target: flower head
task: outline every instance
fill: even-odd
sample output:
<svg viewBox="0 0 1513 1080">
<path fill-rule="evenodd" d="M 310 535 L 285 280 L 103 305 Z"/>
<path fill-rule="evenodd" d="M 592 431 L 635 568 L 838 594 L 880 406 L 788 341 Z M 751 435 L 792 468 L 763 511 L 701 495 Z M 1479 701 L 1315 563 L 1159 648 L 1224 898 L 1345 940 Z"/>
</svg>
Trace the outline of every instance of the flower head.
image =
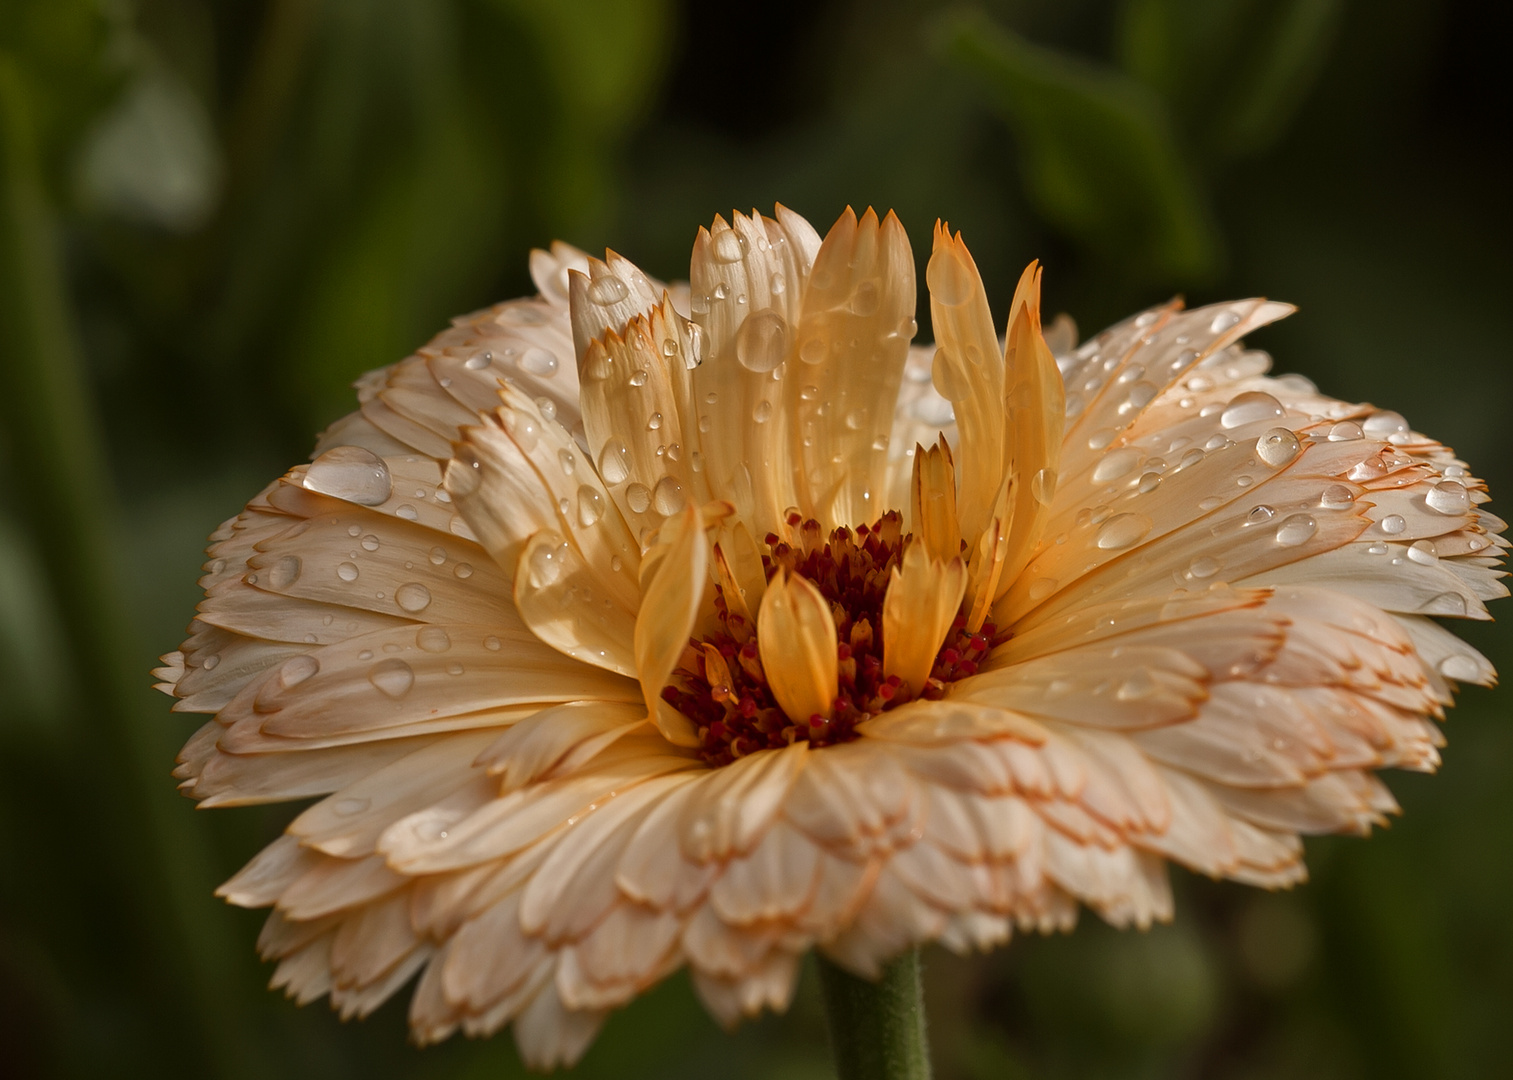
<svg viewBox="0 0 1513 1080">
<path fill-rule="evenodd" d="M 915 262 L 898 219 L 847 211 L 824 238 L 784 207 L 699 230 L 688 286 L 664 287 L 612 252 L 601 262 L 564 245 L 531 256 L 539 294 L 461 318 L 416 355 L 359 380 L 360 408 L 323 434 L 313 459 L 273 483 L 213 536 L 199 616 L 159 676 L 181 710 L 215 714 L 180 755 L 182 788 L 207 806 L 320 797 L 220 892 L 236 905 L 273 907 L 259 944 L 289 994 L 364 1015 L 419 973 L 410 1019 L 420 1041 L 513 1026 L 524 1057 L 540 1067 L 575 1060 L 609 1011 L 685 964 L 703 1001 L 722 1022 L 789 1002 L 801 954 L 813 946 L 863 976 L 918 942 L 987 949 L 1020 929 L 1070 928 L 1081 904 L 1120 926 L 1171 917 L 1166 862 L 1270 888 L 1302 879 L 1300 834 L 1365 831 L 1396 807 L 1373 769 L 1435 767 L 1439 716 L 1456 681 L 1491 683 L 1492 667 L 1430 616 L 1481 617 L 1497 595 L 1503 523 L 1483 510 L 1484 487 L 1445 449 L 1392 413 L 1330 399 L 1239 341 L 1292 309 L 1266 300 L 1148 310 L 1078 346 L 1042 335 L 1038 268 L 1032 264 L 998 322 L 961 236 L 938 225 L 927 273 L 936 348 L 914 348 Z"/>
</svg>

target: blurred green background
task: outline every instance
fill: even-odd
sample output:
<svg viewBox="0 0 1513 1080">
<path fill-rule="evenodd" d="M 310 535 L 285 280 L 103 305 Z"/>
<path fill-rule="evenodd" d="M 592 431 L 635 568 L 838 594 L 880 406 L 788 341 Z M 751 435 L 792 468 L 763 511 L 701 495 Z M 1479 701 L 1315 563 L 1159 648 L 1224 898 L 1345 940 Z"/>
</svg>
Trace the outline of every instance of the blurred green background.
<svg viewBox="0 0 1513 1080">
<path fill-rule="evenodd" d="M 528 291 L 525 251 L 559 236 L 593 250 L 609 243 L 661 276 L 683 276 L 695 228 L 718 212 L 785 201 L 824 229 L 847 203 L 897 207 L 923 260 L 937 215 L 963 229 L 1001 306 L 1028 258 L 1045 261 L 1047 308 L 1072 312 L 1086 332 L 1178 291 L 1196 303 L 1260 293 L 1297 302 L 1302 312 L 1256 341 L 1332 394 L 1397 409 L 1466 456 L 1499 494 L 1513 485 L 1509 456 L 1510 111 L 1505 54 L 1513 6 L 1501 0 L 1019 0 L 956 8 L 906 0 L 699 4 L 649 0 L 4 0 L 0 7 L 0 988 L 4 1076 L 507 1077 L 521 1071 L 509 1036 L 418 1051 L 405 1042 L 403 996 L 361 1025 L 271 995 L 252 947 L 261 916 L 222 907 L 209 893 L 293 815 L 287 806 L 196 814 L 167 773 L 192 724 L 146 687 L 154 656 L 176 645 L 194 604 L 203 537 L 267 480 L 306 455 L 316 430 L 351 407 L 350 380 L 411 351 L 457 313 Z M 1310 885 L 1274 895 L 1177 874 L 1178 920 L 1149 934 L 1115 933 L 1089 917 L 1073 936 L 1019 941 L 986 959 L 927 954 L 933 1045 L 939 1078 L 1478 1077 L 1506 1075 L 1513 978 L 1513 736 L 1503 696 L 1472 688 L 1452 715 L 1442 774 L 1388 779 L 1408 813 L 1382 836 L 1309 841 Z M 720 1034 L 680 976 L 615 1017 L 576 1074 L 588 1077 L 826 1077 L 829 1058 L 811 971 L 790 1014 Z M 1504 669 L 1513 664 L 1509 635 L 1481 624 L 1465 632 Z"/>
</svg>

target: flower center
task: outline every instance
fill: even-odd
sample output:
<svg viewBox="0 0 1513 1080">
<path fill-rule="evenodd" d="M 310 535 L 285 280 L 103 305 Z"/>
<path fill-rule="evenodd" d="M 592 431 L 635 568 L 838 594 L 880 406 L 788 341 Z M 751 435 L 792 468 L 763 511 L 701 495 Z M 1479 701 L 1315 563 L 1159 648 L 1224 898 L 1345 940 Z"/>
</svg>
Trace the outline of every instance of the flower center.
<svg viewBox="0 0 1513 1080">
<path fill-rule="evenodd" d="M 939 699 L 949 683 L 975 673 L 985 652 L 996 642 L 996 627 L 986 622 L 976 634 L 967 632 L 965 615 L 958 614 L 937 654 L 928 680 L 917 692 L 894 676 L 883 675 L 883 604 L 893 568 L 898 566 L 910 537 L 901 533 L 902 518 L 891 511 L 871 526 L 835 529 L 826 540 L 819 522 L 793 516 L 789 521 L 797 530 L 797 545 L 769 534 L 762 563 L 769 581 L 781 568 L 809 580 L 830 604 L 837 631 L 838 684 L 831 716 L 790 717 L 778 705 L 765 679 L 754 626 L 729 610 L 722 588 L 715 587 L 719 631 L 690 641 L 662 694 L 664 700 L 696 723 L 701 740 L 700 755 L 711 765 L 725 765 L 747 754 L 804 740 L 819 748 L 858 738 L 857 724 L 917 697 Z"/>
</svg>

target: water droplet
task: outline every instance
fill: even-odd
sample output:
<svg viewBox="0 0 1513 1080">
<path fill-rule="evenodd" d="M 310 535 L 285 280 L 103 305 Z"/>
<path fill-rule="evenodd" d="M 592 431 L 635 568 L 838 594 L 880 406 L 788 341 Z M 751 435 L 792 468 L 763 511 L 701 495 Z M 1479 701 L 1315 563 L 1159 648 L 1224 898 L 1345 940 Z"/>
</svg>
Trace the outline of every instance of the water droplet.
<svg viewBox="0 0 1513 1080">
<path fill-rule="evenodd" d="M 475 353 L 468 358 L 464 363 L 465 368 L 472 370 L 481 370 L 491 365 L 493 361 L 492 353 L 486 350 Z"/>
<path fill-rule="evenodd" d="M 598 491 L 587 485 L 581 485 L 577 493 L 577 503 L 578 519 L 581 526 L 587 528 L 598 522 L 603 515 L 605 506 L 603 497 Z"/>
<path fill-rule="evenodd" d="M 972 383 L 964 362 L 948 349 L 942 347 L 935 350 L 932 365 L 932 380 L 935 390 L 944 398 L 954 401 L 962 401 L 971 396 Z"/>
<path fill-rule="evenodd" d="M 1354 441 L 1363 438 L 1363 431 L 1360 425 L 1349 421 L 1344 421 L 1335 424 L 1330 428 L 1327 436 L 1329 441 Z"/>
<path fill-rule="evenodd" d="M 646 486 L 639 483 L 631 483 L 627 488 L 625 494 L 627 503 L 633 512 L 640 513 L 646 512 L 651 505 L 651 490 Z"/>
<path fill-rule="evenodd" d="M 1161 482 L 1162 478 L 1159 473 L 1151 471 L 1143 473 L 1140 478 L 1137 485 L 1137 489 L 1140 494 L 1148 494 L 1156 489 Z"/>
<path fill-rule="evenodd" d="M 773 408 L 771 400 L 763 400 L 758 402 L 754 408 L 752 413 L 753 419 L 756 423 L 764 423 L 771 419 Z"/>
<path fill-rule="evenodd" d="M 866 279 L 858 284 L 851 298 L 850 305 L 853 312 L 857 315 L 863 317 L 869 317 L 875 314 L 880 306 L 878 285 L 875 279 Z"/>
<path fill-rule="evenodd" d="M 395 515 L 402 519 L 410 521 L 417 521 L 419 515 L 418 510 L 412 505 L 407 503 L 401 504 L 395 509 Z"/>
<path fill-rule="evenodd" d="M 1246 521 L 1247 525 L 1255 525 L 1270 521 L 1276 514 L 1275 509 L 1269 505 L 1259 504 L 1251 509 L 1247 516 Z"/>
<path fill-rule="evenodd" d="M 846 415 L 844 419 L 845 426 L 850 430 L 855 431 L 860 429 L 865 419 L 865 411 L 861 410 L 851 410 Z"/>
<path fill-rule="evenodd" d="M 405 612 L 416 613 L 425 609 L 431 602 L 431 593 L 427 587 L 417 582 L 411 582 L 400 585 L 395 592 L 395 601 Z"/>
<path fill-rule="evenodd" d="M 1317 530 L 1317 521 L 1309 514 L 1293 514 L 1284 519 L 1277 529 L 1276 540 L 1279 545 L 1289 547 L 1301 545 L 1314 536 Z"/>
<path fill-rule="evenodd" d="M 1406 435 L 1409 431 L 1409 427 L 1404 417 L 1399 413 L 1384 410 L 1374 413 L 1363 422 L 1363 433 L 1370 438 L 1391 441 L 1393 435 Z"/>
<path fill-rule="evenodd" d="M 1187 574 L 1194 579 L 1204 579 L 1214 576 L 1220 568 L 1220 564 L 1216 559 L 1206 556 L 1199 556 L 1192 559 L 1189 564 Z"/>
<path fill-rule="evenodd" d="M 1461 515 L 1467 513 L 1470 508 L 1469 494 L 1464 485 L 1454 480 L 1444 480 L 1432 488 L 1426 495 L 1426 503 L 1433 510 L 1446 515 Z"/>
<path fill-rule="evenodd" d="M 725 263 L 737 262 L 743 257 L 746 241 L 736 230 L 727 228 L 716 233 L 712 238 L 712 253 L 717 261 Z"/>
<path fill-rule="evenodd" d="M 618 555 L 611 556 L 610 566 L 612 571 L 616 573 L 620 573 L 624 567 L 623 559 Z"/>
<path fill-rule="evenodd" d="M 1407 529 L 1407 522 L 1401 515 L 1390 514 L 1381 519 L 1379 526 L 1381 531 L 1389 535 L 1399 535 Z"/>
<path fill-rule="evenodd" d="M 356 580 L 358 576 L 358 568 L 353 562 L 341 562 L 336 569 L 337 576 L 344 582 L 351 582 Z"/>
<path fill-rule="evenodd" d="M 553 375 L 558 369 L 558 360 L 551 352 L 539 347 L 532 347 L 525 350 L 519 361 L 519 365 L 522 370 L 530 374 L 543 377 Z"/>
<path fill-rule="evenodd" d="M 336 816 L 345 818 L 354 816 L 368 809 L 370 805 L 370 800 L 366 798 L 354 798 L 350 797 L 340 799 L 334 802 L 331 809 Z"/>
<path fill-rule="evenodd" d="M 943 306 L 952 307 L 966 303 L 975 294 L 977 283 L 976 277 L 962 259 L 943 249 L 939 254 L 931 258 L 927 266 L 927 283 L 932 299 Z"/>
<path fill-rule="evenodd" d="M 1407 553 L 1410 560 L 1423 565 L 1431 565 L 1438 562 L 1438 555 L 1436 547 L 1430 540 L 1419 540 L 1410 546 Z"/>
<path fill-rule="evenodd" d="M 1092 480 L 1096 483 L 1103 483 L 1123 477 L 1133 471 L 1141 462 L 1143 456 L 1140 450 L 1130 447 L 1124 447 L 1105 454 L 1099 461 L 1092 474 Z"/>
<path fill-rule="evenodd" d="M 631 475 L 626 459 L 627 450 L 625 444 L 617 440 L 609 440 L 601 450 L 599 458 L 599 471 L 605 482 L 611 485 L 622 483 Z"/>
<path fill-rule="evenodd" d="M 1474 659 L 1468 656 L 1460 655 L 1452 655 L 1441 660 L 1438 666 L 1440 674 L 1447 678 L 1459 681 L 1474 681 L 1482 678 L 1482 671 Z"/>
<path fill-rule="evenodd" d="M 656 485 L 653 495 L 653 503 L 658 513 L 664 516 L 670 516 L 683 510 L 686 504 L 686 496 L 681 485 L 672 476 L 664 476 Z"/>
<path fill-rule="evenodd" d="M 379 691 L 391 698 L 398 699 L 408 693 L 414 682 L 414 671 L 408 663 L 398 658 L 391 658 L 379 662 L 369 671 L 369 680 Z"/>
<path fill-rule="evenodd" d="M 1376 454 L 1358 463 L 1351 468 L 1346 475 L 1351 481 L 1362 482 L 1378 479 L 1386 474 L 1388 470 Z"/>
<path fill-rule="evenodd" d="M 375 506 L 387 501 L 392 491 L 392 479 L 388 468 L 382 458 L 363 447 L 353 446 L 337 446 L 317 457 L 306 470 L 302 485 L 307 489 L 361 505 Z"/>
<path fill-rule="evenodd" d="M 663 421 L 663 415 L 659 412 L 653 412 L 649 417 L 647 423 L 648 430 L 658 430 L 662 427 Z"/>
<path fill-rule="evenodd" d="M 500 639 L 492 634 L 484 638 L 484 647 L 490 651 L 499 651 L 502 646 Z"/>
<path fill-rule="evenodd" d="M 1057 587 L 1057 580 L 1048 578 L 1040 578 L 1031 583 L 1027 591 L 1030 599 L 1035 600 L 1040 600 L 1052 594 Z"/>
<path fill-rule="evenodd" d="M 432 626 L 426 626 L 417 632 L 417 644 L 422 650 L 433 653 L 441 653 L 447 651 L 450 647 L 451 643 L 449 635 L 440 627 Z"/>
<path fill-rule="evenodd" d="M 1468 609 L 1467 603 L 1464 596 L 1456 592 L 1445 592 L 1434 597 L 1425 603 L 1420 610 L 1423 614 L 1450 616 L 1466 616 Z"/>
<path fill-rule="evenodd" d="M 1279 467 L 1293 460 L 1300 451 L 1300 445 L 1296 436 L 1289 428 L 1277 427 L 1267 431 L 1256 441 L 1256 454 L 1265 463 L 1273 467 Z"/>
<path fill-rule="evenodd" d="M 568 545 L 557 537 L 555 542 L 538 543 L 532 550 L 529 559 L 530 581 L 535 588 L 544 588 L 557 582 L 563 576 Z"/>
<path fill-rule="evenodd" d="M 1151 520 L 1143 515 L 1131 513 L 1122 513 L 1109 518 L 1101 527 L 1097 535 L 1096 544 L 1102 550 L 1117 550 L 1129 547 L 1145 537 L 1151 529 L 1153 524 Z"/>
<path fill-rule="evenodd" d="M 454 568 L 454 573 L 457 578 L 465 580 L 473 575 L 474 569 L 471 564 L 465 562 L 461 562 Z"/>
<path fill-rule="evenodd" d="M 292 585 L 299 577 L 301 570 L 301 559 L 291 554 L 280 558 L 270 567 L 267 573 L 268 584 L 274 589 L 282 590 Z"/>
<path fill-rule="evenodd" d="M 1049 468 L 1044 468 L 1037 471 L 1031 481 L 1031 493 L 1033 498 L 1042 505 L 1049 505 L 1054 497 L 1057 480 L 1057 475 L 1055 471 Z"/>
<path fill-rule="evenodd" d="M 1340 484 L 1334 484 L 1325 488 L 1320 494 L 1320 505 L 1322 509 L 1340 510 L 1349 508 L 1354 502 L 1354 495 L 1350 488 Z"/>
<path fill-rule="evenodd" d="M 616 276 L 606 274 L 592 280 L 587 289 L 588 299 L 601 306 L 609 306 L 626 299 L 629 293 L 628 286 Z"/>
<path fill-rule="evenodd" d="M 1264 420 L 1277 419 L 1285 416 L 1285 411 L 1277 400 L 1269 394 L 1256 391 L 1250 391 L 1239 394 L 1229 402 L 1220 415 L 1220 425 L 1227 430 Z"/>
<path fill-rule="evenodd" d="M 1216 314 L 1210 325 L 1211 333 L 1220 334 L 1232 328 L 1240 322 L 1240 316 L 1232 311 L 1224 311 Z"/>
<path fill-rule="evenodd" d="M 1374 555 L 1383 555 L 1388 553 L 1389 547 L 1385 542 L 1377 541 L 1367 545 L 1367 553 Z"/>
<path fill-rule="evenodd" d="M 1088 448 L 1094 450 L 1102 450 L 1111 444 L 1117 436 L 1117 431 L 1112 428 L 1103 428 L 1092 433 L 1088 439 Z"/>
<path fill-rule="evenodd" d="M 699 416 L 698 424 L 698 428 L 701 433 L 708 433 L 712 428 L 712 418 L 707 414 L 703 414 Z"/>
</svg>

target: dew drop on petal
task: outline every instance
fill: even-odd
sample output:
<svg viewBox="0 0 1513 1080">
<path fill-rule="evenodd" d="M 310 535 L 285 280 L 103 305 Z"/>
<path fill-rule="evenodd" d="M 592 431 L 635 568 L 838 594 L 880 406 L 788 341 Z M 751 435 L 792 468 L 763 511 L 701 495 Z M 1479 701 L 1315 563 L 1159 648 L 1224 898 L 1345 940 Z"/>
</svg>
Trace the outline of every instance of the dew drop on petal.
<svg viewBox="0 0 1513 1080">
<path fill-rule="evenodd" d="M 424 585 L 417 582 L 402 583 L 395 591 L 395 601 L 401 609 L 413 614 L 423 610 L 431 603 L 432 597 L 428 588 Z"/>
<path fill-rule="evenodd" d="M 850 299 L 850 305 L 852 312 L 861 317 L 870 317 L 876 313 L 880 305 L 878 284 L 876 280 L 868 278 L 858 284 Z"/>
<path fill-rule="evenodd" d="M 1268 431 L 1258 438 L 1256 445 L 1257 456 L 1269 466 L 1279 467 L 1293 460 L 1300 451 L 1300 445 L 1296 436 L 1289 428 L 1277 427 Z"/>
<path fill-rule="evenodd" d="M 1317 521 L 1309 514 L 1293 514 L 1284 519 L 1277 529 L 1276 540 L 1279 545 L 1286 547 L 1293 547 L 1301 545 L 1313 537 L 1317 530 Z"/>
<path fill-rule="evenodd" d="M 779 313 L 768 307 L 752 314 L 743 321 L 737 332 L 735 346 L 737 360 L 746 369 L 757 372 L 770 372 L 783 362 L 789 350 L 790 332 L 787 322 Z"/>
<path fill-rule="evenodd" d="M 380 541 L 376 534 L 369 533 L 361 539 L 360 544 L 364 551 L 373 552 L 378 550 L 380 546 Z"/>
<path fill-rule="evenodd" d="M 1042 505 L 1049 505 L 1054 497 L 1057 479 L 1055 470 L 1048 468 L 1043 468 L 1037 471 L 1031 482 L 1031 493 L 1034 500 Z M 885 442 L 879 449 L 887 447 Z"/>
<path fill-rule="evenodd" d="M 624 300 L 628 295 L 629 291 L 625 283 L 615 276 L 607 274 L 594 279 L 589 285 L 586 291 L 588 299 L 601 306 L 609 306 Z"/>
<path fill-rule="evenodd" d="M 1102 550 L 1117 550 L 1129 547 L 1147 536 L 1153 525 L 1152 521 L 1143 515 L 1131 513 L 1121 513 L 1113 516 L 1103 523 L 1097 535 L 1096 544 Z"/>
<path fill-rule="evenodd" d="M 305 681 L 317 673 L 319 669 L 319 663 L 314 656 L 304 654 L 292 658 L 284 663 L 279 669 L 277 678 L 283 689 L 289 689 Z"/>
<path fill-rule="evenodd" d="M 498 651 L 502 648 L 502 644 L 499 638 L 492 635 L 485 637 L 483 644 L 490 651 Z"/>
<path fill-rule="evenodd" d="M 653 503 L 658 513 L 664 516 L 671 516 L 683 510 L 686 504 L 686 496 L 682 487 L 672 476 L 664 476 L 656 485 L 653 495 Z"/>
<path fill-rule="evenodd" d="M 1467 614 L 1468 609 L 1465 597 L 1457 592 L 1450 591 L 1438 595 L 1426 602 L 1420 609 L 1423 614 L 1450 616 L 1463 616 Z"/>
<path fill-rule="evenodd" d="M 1436 546 L 1430 540 L 1420 540 L 1410 546 L 1407 553 L 1409 559 L 1422 565 L 1431 565 L 1439 562 Z"/>
<path fill-rule="evenodd" d="M 1206 512 L 1214 509 L 1223 504 L 1225 500 L 1221 497 L 1217 496 L 1209 496 L 1200 501 L 1198 505 L 1199 509 Z"/>
<path fill-rule="evenodd" d="M 445 549 L 437 546 L 431 548 L 428 554 L 429 561 L 434 565 L 439 566 L 444 564 L 447 557 Z"/>
<path fill-rule="evenodd" d="M 1139 479 L 1137 486 L 1137 490 L 1142 494 L 1148 494 L 1153 491 L 1160 485 L 1162 478 L 1160 473 L 1152 471 L 1143 473 Z"/>
<path fill-rule="evenodd" d="M 1057 587 L 1057 580 L 1049 578 L 1038 578 L 1030 584 L 1027 591 L 1030 599 L 1035 600 L 1040 600 L 1052 594 Z"/>
<path fill-rule="evenodd" d="M 1402 414 L 1385 410 L 1374 413 L 1365 420 L 1362 426 L 1364 434 L 1370 438 L 1391 441 L 1393 435 L 1406 435 L 1409 431 L 1409 426 Z"/>
<path fill-rule="evenodd" d="M 356 446 L 338 446 L 327 451 L 315 459 L 306 470 L 302 483 L 306 489 L 361 505 L 374 506 L 384 503 L 392 493 L 392 480 L 389 469 L 382 458 L 365 448 Z"/>
<path fill-rule="evenodd" d="M 519 365 L 522 370 L 530 374 L 543 377 L 553 375 L 558 369 L 558 361 L 554 354 L 540 347 L 530 347 L 520 356 Z"/>
<path fill-rule="evenodd" d="M 287 555 L 280 558 L 268 569 L 267 576 L 268 583 L 272 588 L 281 590 L 289 587 L 299 578 L 301 571 L 301 561 L 298 556 Z"/>
<path fill-rule="evenodd" d="M 1401 515 L 1390 514 L 1381 519 L 1379 526 L 1381 531 L 1389 535 L 1397 535 L 1403 533 L 1407 527 L 1407 522 Z"/>
<path fill-rule="evenodd" d="M 1354 502 L 1354 495 L 1351 489 L 1341 484 L 1334 484 L 1325 488 L 1320 494 L 1320 505 L 1322 509 L 1341 510 L 1350 507 Z"/>
<path fill-rule="evenodd" d="M 448 462 L 445 469 L 444 482 L 449 490 L 465 498 L 475 493 L 481 484 L 481 462 L 464 449 L 468 456 L 467 460 L 460 457 Z"/>
<path fill-rule="evenodd" d="M 1443 659 L 1438 666 L 1440 674 L 1447 678 L 1465 682 L 1479 680 L 1482 676 L 1482 672 L 1478 664 L 1470 656 L 1452 655 Z"/>
<path fill-rule="evenodd" d="M 865 419 L 865 412 L 862 410 L 851 410 L 845 415 L 844 422 L 848 430 L 856 431 L 860 429 Z"/>
<path fill-rule="evenodd" d="M 632 512 L 643 513 L 647 511 L 651 503 L 651 491 L 646 485 L 636 482 L 629 485 L 626 490 L 625 497 Z"/>
<path fill-rule="evenodd" d="M 664 420 L 662 412 L 654 412 L 650 414 L 647 423 L 647 429 L 653 431 L 658 430 L 662 427 Z"/>
<path fill-rule="evenodd" d="M 723 263 L 733 263 L 741 260 L 747 242 L 736 230 L 728 228 L 720 231 L 712 237 L 712 252 L 716 260 Z"/>
<path fill-rule="evenodd" d="M 403 520 L 414 521 L 418 520 L 419 514 L 417 509 L 411 504 L 405 503 L 398 506 L 395 510 L 395 515 Z"/>
<path fill-rule="evenodd" d="M 1130 473 L 1138 466 L 1143 456 L 1139 450 L 1132 447 L 1125 447 L 1109 452 L 1103 456 L 1093 470 L 1092 479 L 1095 483 L 1104 483 L 1117 479 Z"/>
<path fill-rule="evenodd" d="M 1285 411 L 1275 397 L 1263 392 L 1249 391 L 1237 395 L 1225 406 L 1220 415 L 1220 425 L 1227 430 L 1268 419 L 1278 419 L 1285 416 Z"/>
<path fill-rule="evenodd" d="M 368 809 L 372 801 L 366 798 L 348 797 L 335 801 L 332 807 L 332 812 L 339 817 L 352 817 Z"/>
<path fill-rule="evenodd" d="M 1190 561 L 1187 572 L 1190 577 L 1196 579 L 1204 579 L 1214 576 L 1220 568 L 1220 564 L 1216 559 L 1206 556 L 1197 556 Z"/>
<path fill-rule="evenodd" d="M 943 306 L 952 307 L 966 303 L 975 294 L 977 282 L 962 258 L 954 257 L 944 251 L 938 257 L 932 257 L 927 265 L 927 284 L 932 299 Z"/>
<path fill-rule="evenodd" d="M 952 351 L 942 347 L 935 350 L 932 365 L 932 381 L 934 388 L 942 397 L 952 401 L 961 401 L 969 397 L 971 392 L 971 382 L 962 360 L 956 357 Z"/>
<path fill-rule="evenodd" d="M 1432 488 L 1426 495 L 1426 503 L 1432 509 L 1445 515 L 1461 515 L 1467 513 L 1470 508 L 1469 494 L 1465 486 L 1455 480 L 1444 480 Z"/>
<path fill-rule="evenodd" d="M 624 482 L 631 475 L 626 460 L 627 450 L 625 444 L 617 440 L 609 440 L 602 449 L 599 456 L 599 473 L 607 483 L 612 485 Z"/>
<path fill-rule="evenodd" d="M 1211 332 L 1219 334 L 1229 330 L 1240 322 L 1240 316 L 1232 311 L 1223 311 L 1215 315 L 1210 325 Z"/>
<path fill-rule="evenodd" d="M 474 569 L 472 565 L 465 562 L 461 562 L 454 568 L 454 573 L 457 578 L 465 580 L 473 575 Z"/>
<path fill-rule="evenodd" d="M 473 354 L 464 363 L 464 367 L 473 371 L 481 370 L 490 366 L 494 360 L 491 351 L 484 350 Z"/>
<path fill-rule="evenodd" d="M 564 572 L 567 546 L 565 542 L 557 543 L 541 543 L 534 547 L 529 558 L 530 584 L 538 589 L 552 585 L 560 579 Z"/>
<path fill-rule="evenodd" d="M 410 665 L 402 659 L 391 658 L 378 662 L 369 672 L 369 681 L 382 693 L 391 698 L 398 699 L 408 693 L 414 682 L 414 672 Z"/>
<path fill-rule="evenodd" d="M 1252 525 L 1260 524 L 1270 521 L 1276 514 L 1275 509 L 1269 505 L 1259 504 L 1251 509 L 1247 516 L 1246 523 Z"/>
<path fill-rule="evenodd" d="M 450 637 L 442 628 L 434 626 L 426 626 L 417 632 L 417 644 L 422 650 L 433 653 L 441 653 L 447 651 L 451 645 Z"/>
<path fill-rule="evenodd" d="M 577 494 L 577 508 L 579 524 L 585 528 L 591 527 L 598 522 L 603 515 L 605 509 L 603 496 L 596 490 L 588 485 L 580 485 Z"/>
<path fill-rule="evenodd" d="M 771 419 L 773 408 L 772 401 L 764 399 L 758 402 L 753 409 L 752 416 L 754 422 L 759 423 L 764 423 Z"/>
<path fill-rule="evenodd" d="M 336 572 L 339 579 L 345 582 L 352 582 L 356 580 L 359 572 L 357 566 L 351 562 L 342 562 L 336 567 Z"/>
<path fill-rule="evenodd" d="M 1349 421 L 1343 421 L 1333 425 L 1328 432 L 1328 440 L 1336 442 L 1343 441 L 1355 441 L 1363 438 L 1363 431 L 1360 425 Z"/>
</svg>

